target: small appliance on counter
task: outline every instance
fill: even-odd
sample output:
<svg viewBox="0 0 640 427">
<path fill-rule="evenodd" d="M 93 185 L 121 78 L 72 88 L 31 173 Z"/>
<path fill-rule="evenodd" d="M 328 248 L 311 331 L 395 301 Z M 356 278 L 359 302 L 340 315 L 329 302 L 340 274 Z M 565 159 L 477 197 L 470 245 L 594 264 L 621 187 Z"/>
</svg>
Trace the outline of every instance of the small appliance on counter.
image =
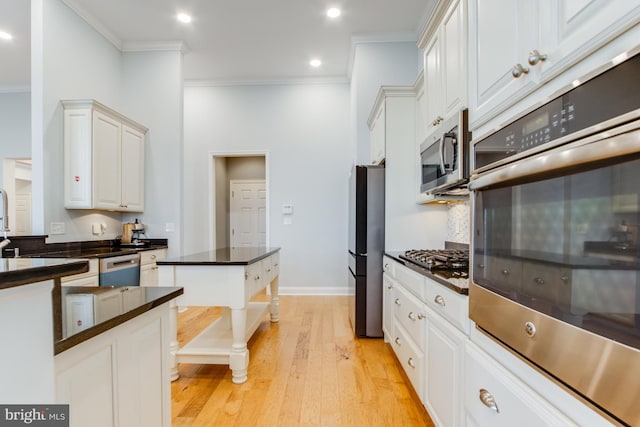
<svg viewBox="0 0 640 427">
<path fill-rule="evenodd" d="M 124 223 L 120 246 L 129 247 L 140 247 L 147 246 L 149 243 L 142 240 L 143 235 L 146 239 L 145 229 L 144 225 L 137 220 L 136 218 L 134 223 Z"/>
</svg>

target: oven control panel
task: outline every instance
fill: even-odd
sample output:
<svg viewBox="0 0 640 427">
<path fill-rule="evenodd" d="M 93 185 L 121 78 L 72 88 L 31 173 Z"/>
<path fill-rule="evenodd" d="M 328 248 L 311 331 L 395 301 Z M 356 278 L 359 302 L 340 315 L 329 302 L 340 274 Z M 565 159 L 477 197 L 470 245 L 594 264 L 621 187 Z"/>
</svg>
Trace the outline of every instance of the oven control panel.
<svg viewBox="0 0 640 427">
<path fill-rule="evenodd" d="M 531 112 L 513 121 L 489 136 L 473 143 L 473 171 L 484 170 L 507 163 L 512 156 L 525 157 L 522 153 L 547 144 L 547 147 L 536 149 L 533 153 L 555 146 L 555 141 L 568 135 L 591 127 L 630 112 L 640 111 L 640 87 L 637 83 L 637 77 L 640 73 L 640 54 L 628 59 L 594 77 L 579 84 L 577 80 L 571 89 Z"/>
</svg>

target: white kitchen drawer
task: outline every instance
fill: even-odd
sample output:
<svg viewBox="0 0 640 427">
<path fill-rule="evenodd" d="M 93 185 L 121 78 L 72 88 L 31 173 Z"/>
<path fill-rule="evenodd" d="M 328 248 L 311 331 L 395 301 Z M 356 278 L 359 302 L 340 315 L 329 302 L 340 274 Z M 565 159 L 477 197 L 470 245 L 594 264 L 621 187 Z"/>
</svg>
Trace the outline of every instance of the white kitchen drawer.
<svg viewBox="0 0 640 427">
<path fill-rule="evenodd" d="M 392 289 L 393 295 L 393 306 L 395 321 L 401 324 L 412 339 L 420 349 L 424 349 L 425 339 L 426 317 L 425 304 L 400 286 L 396 286 Z"/>
<path fill-rule="evenodd" d="M 468 340 L 465 347 L 464 396 L 467 426 L 471 427 L 478 426 L 506 427 L 575 426 L 573 422 L 533 390 L 514 376 L 502 366 Z"/>
<path fill-rule="evenodd" d="M 395 279 L 410 292 L 424 302 L 425 294 L 425 284 L 424 286 L 425 277 L 422 275 L 398 263 L 396 263 L 394 267 L 395 273 Z"/>
<path fill-rule="evenodd" d="M 388 274 L 392 277 L 395 278 L 395 266 L 398 263 L 394 261 L 390 258 L 386 256 L 383 256 L 383 271 Z"/>
<path fill-rule="evenodd" d="M 150 264 L 154 263 L 158 260 L 166 259 L 167 253 L 167 249 L 157 249 L 153 250 L 140 251 L 140 261 L 141 265 Z"/>
<path fill-rule="evenodd" d="M 88 258 L 89 266 L 89 270 L 88 272 L 67 276 L 61 278 L 61 284 L 67 286 L 76 286 L 76 283 L 68 283 L 74 281 L 80 279 L 91 279 L 95 276 L 96 281 L 99 273 L 99 262 L 98 258 Z M 88 280 L 83 280 L 79 286 L 90 286 Z"/>
<path fill-rule="evenodd" d="M 468 296 L 459 294 L 428 278 L 425 278 L 425 295 L 427 304 L 434 309 L 434 311 L 441 315 L 453 324 L 457 328 L 464 332 L 467 336 L 469 334 L 470 322 L 468 318 Z"/>
<path fill-rule="evenodd" d="M 424 353 L 418 349 L 401 325 L 396 323 L 394 327 L 394 335 L 391 343 L 394 351 L 406 374 L 413 386 L 416 392 L 422 401 L 424 396 L 425 369 L 424 364 Z"/>
<path fill-rule="evenodd" d="M 254 295 L 264 287 L 263 282 L 264 284 L 262 261 L 258 261 L 245 267 L 245 288 L 248 292 L 247 299 L 251 298 Z"/>
</svg>

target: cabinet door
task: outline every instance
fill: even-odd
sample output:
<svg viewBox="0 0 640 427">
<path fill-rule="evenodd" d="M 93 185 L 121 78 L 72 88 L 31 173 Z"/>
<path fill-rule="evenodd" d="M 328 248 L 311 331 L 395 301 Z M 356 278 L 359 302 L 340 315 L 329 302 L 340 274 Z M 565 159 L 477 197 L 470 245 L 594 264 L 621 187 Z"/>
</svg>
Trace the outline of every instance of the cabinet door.
<svg viewBox="0 0 640 427">
<path fill-rule="evenodd" d="M 88 109 L 79 109 L 65 110 L 64 115 L 64 170 L 65 208 L 92 208 L 92 202 L 92 111 Z"/>
<path fill-rule="evenodd" d="M 437 127 L 443 118 L 442 101 L 442 87 L 440 33 L 438 31 L 428 43 L 425 48 L 424 55 L 424 74 L 425 84 L 424 84 L 426 96 L 425 107 L 427 134 Z"/>
<path fill-rule="evenodd" d="M 372 123 L 370 130 L 371 158 L 371 164 L 379 164 L 385 157 L 385 147 L 386 127 L 385 118 L 386 120 L 385 108 L 385 104 L 383 101 L 375 119 Z"/>
<path fill-rule="evenodd" d="M 470 97 L 471 123 L 485 121 L 502 110 L 517 94 L 526 92 L 535 86 L 534 72 L 524 73 L 516 79 L 512 74 L 513 68 L 519 64 L 524 70 L 529 68 L 527 61 L 528 53 L 534 49 L 540 49 L 538 26 L 539 22 L 539 3 L 520 0 L 506 2 L 502 0 L 470 0 L 469 24 L 471 33 L 470 58 Z"/>
<path fill-rule="evenodd" d="M 544 79 L 549 79 L 559 74 L 574 63 L 597 49 L 633 25 L 637 24 L 640 20 L 640 5 L 637 1 L 621 0 L 562 0 L 541 2 L 543 16 L 547 18 L 540 21 L 542 43 L 539 52 L 547 55 L 546 60 L 540 63 Z"/>
<path fill-rule="evenodd" d="M 121 206 L 121 130 L 122 126 L 119 122 L 95 110 L 93 116 L 93 188 L 94 208 L 119 210 Z"/>
<path fill-rule="evenodd" d="M 122 129 L 122 210 L 137 212 L 142 212 L 144 209 L 144 134 L 136 130 L 124 125 Z"/>
<path fill-rule="evenodd" d="M 442 56 L 441 61 L 442 91 L 441 98 L 444 117 L 448 117 L 450 113 L 458 110 L 466 104 L 467 82 L 467 30 L 466 5 L 464 0 L 454 2 L 443 19 L 441 33 Z"/>
<path fill-rule="evenodd" d="M 390 342 L 393 335 L 393 325 L 394 307 L 393 296 L 395 283 L 387 273 L 383 273 L 383 330 L 385 342 Z"/>
<path fill-rule="evenodd" d="M 427 385 L 425 389 L 425 404 L 434 423 L 438 426 L 459 426 L 463 417 L 463 405 L 460 398 L 462 390 L 462 377 L 465 335 L 460 332 L 439 316 L 428 310 L 427 357 Z"/>
<path fill-rule="evenodd" d="M 109 345 L 95 350 L 83 358 L 70 365 L 65 371 L 57 371 L 55 386 L 56 386 L 56 402 L 62 404 L 70 404 L 70 414 L 71 426 L 83 426 L 110 427 L 114 426 L 114 392 L 112 379 L 114 362 L 112 358 L 113 347 Z M 58 355 L 57 359 L 64 356 Z"/>
</svg>

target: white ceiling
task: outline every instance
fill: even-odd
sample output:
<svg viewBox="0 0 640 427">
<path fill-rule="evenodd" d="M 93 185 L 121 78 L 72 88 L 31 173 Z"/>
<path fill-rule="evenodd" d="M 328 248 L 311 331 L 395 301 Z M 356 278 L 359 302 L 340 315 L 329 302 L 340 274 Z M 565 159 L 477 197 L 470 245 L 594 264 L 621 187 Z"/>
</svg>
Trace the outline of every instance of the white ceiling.
<svg viewBox="0 0 640 427">
<path fill-rule="evenodd" d="M 158 43 L 183 42 L 187 48 L 184 58 L 184 79 L 230 82 L 261 82 L 306 79 L 344 79 L 348 77 L 352 40 L 415 41 L 428 14 L 437 0 L 170 0 L 62 0 L 122 50 L 144 49 Z M 0 29 L 15 34 L 12 42 L 0 42 L 0 87 L 29 85 L 29 0 L 0 0 Z M 331 21 L 324 15 L 329 6 L 339 6 L 343 13 L 337 20 Z M 174 15 L 183 11 L 193 15 L 193 22 L 187 25 L 179 24 Z M 319 69 L 312 69 L 308 64 L 309 60 L 316 57 L 324 62 Z"/>
</svg>

